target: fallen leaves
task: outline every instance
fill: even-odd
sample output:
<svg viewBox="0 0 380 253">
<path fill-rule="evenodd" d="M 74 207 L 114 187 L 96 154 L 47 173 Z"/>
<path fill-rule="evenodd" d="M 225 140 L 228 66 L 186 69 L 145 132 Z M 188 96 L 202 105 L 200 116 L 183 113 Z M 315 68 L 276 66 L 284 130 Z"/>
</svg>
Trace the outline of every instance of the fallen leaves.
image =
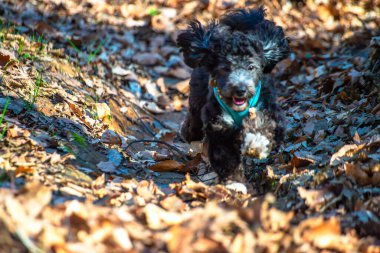
<svg viewBox="0 0 380 253">
<path fill-rule="evenodd" d="M 349 247 L 357 242 L 354 238 L 348 236 L 344 237 L 341 236 L 340 223 L 336 218 L 332 218 L 326 221 L 323 220 L 323 218 L 316 218 L 314 219 L 310 219 L 301 223 L 300 225 L 300 229 L 304 228 L 302 239 L 310 243 L 319 248 L 327 248 L 336 250 L 341 251 L 349 252 L 354 249 Z"/>
<path fill-rule="evenodd" d="M 13 52 L 7 50 L 2 48 L 0 48 L 0 65 L 3 67 L 10 64 L 13 60 L 14 63 L 16 60 L 16 58 Z"/>
<path fill-rule="evenodd" d="M 157 172 L 163 172 L 168 171 L 181 170 L 185 165 L 181 163 L 174 160 L 162 160 L 164 161 L 159 161 L 159 162 L 149 167 L 149 169 L 150 169 Z"/>
<path fill-rule="evenodd" d="M 96 112 L 97 117 L 101 120 L 103 121 L 108 120 L 111 116 L 111 112 L 109 106 L 105 103 L 95 103 L 94 105 Z"/>
<path fill-rule="evenodd" d="M 329 202 L 335 197 L 334 193 L 328 190 L 329 189 L 309 190 L 305 189 L 302 187 L 298 187 L 297 189 L 299 194 L 301 198 L 305 199 L 306 205 L 307 205 L 312 208 L 316 208 L 318 210 Z"/>
<path fill-rule="evenodd" d="M 112 173 L 116 171 L 116 165 L 111 161 L 102 161 L 97 164 L 97 167 L 103 172 Z"/>
<path fill-rule="evenodd" d="M 279 102 L 287 114 L 288 126 L 284 146 L 267 160 L 246 160 L 248 178 L 252 181 L 248 192 L 236 192 L 238 183 L 229 187 L 208 184 L 216 179 L 207 166 L 206 148 L 199 142 L 191 147 L 180 140 L 179 127 L 188 103 L 190 69 L 184 63 L 175 42 L 177 31 L 185 28 L 188 18 L 211 20 L 233 7 L 253 7 L 244 1 L 149 1 L 132 1 L 122 4 L 100 1 L 64 1 L 56 6 L 46 0 L 27 5 L 27 15 L 20 13 L 27 2 L 21 0 L 16 6 L 12 1 L 4 0 L 0 4 L 4 11 L 4 19 L 16 25 L 0 29 L 0 74 L 1 90 L 0 107 L 4 108 L 7 95 L 10 102 L 1 127 L 5 134 L 0 146 L 0 212 L 1 248 L 8 252 L 38 251 L 71 252 L 167 252 L 311 252 L 328 251 L 351 252 L 379 252 L 379 174 L 378 101 L 379 40 L 374 31 L 378 24 L 373 3 L 315 3 L 308 1 L 303 6 L 264 1 L 268 16 L 284 27 L 292 48 L 290 57 L 279 63 L 273 72 L 280 95 Z M 39 91 L 35 105 L 26 106 L 33 98 L 36 70 L 41 71 L 44 84 Z M 39 37 L 32 30 L 47 33 Z M 151 140 L 130 145 L 135 140 Z M 250 117 L 256 117 L 256 111 L 250 110 Z M 77 49 L 67 43 L 69 37 Z"/>
<path fill-rule="evenodd" d="M 361 150 L 364 146 L 365 145 L 361 145 L 359 146 L 355 144 L 351 144 L 353 145 L 346 145 L 339 149 L 338 152 L 334 153 L 331 158 L 330 163 L 330 165 L 337 165 L 343 163 L 342 160 L 342 158 L 347 157 L 351 157 L 356 153 Z"/>
<path fill-rule="evenodd" d="M 120 136 L 115 132 L 113 130 L 108 129 L 102 134 L 101 138 L 101 141 L 104 143 L 112 145 L 118 145 L 120 146 L 122 144 L 122 140 Z"/>
<path fill-rule="evenodd" d="M 357 164 L 345 163 L 344 167 L 347 177 L 352 179 L 360 186 L 364 186 L 368 185 L 375 186 L 380 186 L 380 165 L 370 168 L 362 168 Z"/>
</svg>

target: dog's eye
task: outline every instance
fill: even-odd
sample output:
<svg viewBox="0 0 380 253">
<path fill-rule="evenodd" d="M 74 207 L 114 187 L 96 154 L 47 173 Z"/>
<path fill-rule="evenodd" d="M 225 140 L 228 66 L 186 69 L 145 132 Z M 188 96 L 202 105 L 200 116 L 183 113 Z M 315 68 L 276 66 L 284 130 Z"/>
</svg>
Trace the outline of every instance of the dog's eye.
<svg viewBox="0 0 380 253">
<path fill-rule="evenodd" d="M 257 67 L 255 65 L 251 64 L 248 66 L 248 70 L 255 70 Z"/>
</svg>

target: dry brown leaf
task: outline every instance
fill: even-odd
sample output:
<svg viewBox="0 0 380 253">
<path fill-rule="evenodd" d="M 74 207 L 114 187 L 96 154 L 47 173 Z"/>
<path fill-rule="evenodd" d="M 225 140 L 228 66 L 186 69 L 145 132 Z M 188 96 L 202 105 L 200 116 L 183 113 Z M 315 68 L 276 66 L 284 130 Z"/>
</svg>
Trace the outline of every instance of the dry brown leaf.
<svg viewBox="0 0 380 253">
<path fill-rule="evenodd" d="M 15 173 L 16 177 L 25 175 L 26 174 L 33 174 L 36 170 L 37 169 L 33 166 L 18 166 L 15 171 Z"/>
<path fill-rule="evenodd" d="M 173 143 L 174 140 L 177 135 L 177 133 L 175 132 L 165 132 L 165 133 L 161 135 L 159 139 L 166 142 L 171 143 Z"/>
<path fill-rule="evenodd" d="M 22 129 L 15 125 L 16 126 L 9 127 L 7 131 L 7 138 L 13 138 L 24 137 L 28 137 L 30 136 L 30 132 L 26 129 Z"/>
<path fill-rule="evenodd" d="M 192 248 L 193 248 L 195 252 L 214 253 L 228 253 L 229 251 L 225 248 L 221 242 L 219 242 L 209 239 L 202 237 L 197 240 L 192 244 Z"/>
<path fill-rule="evenodd" d="M 343 162 L 342 158 L 345 157 L 349 157 L 351 156 L 365 146 L 363 145 L 365 144 L 360 145 L 352 144 L 350 145 L 345 145 L 339 149 L 336 153 L 333 154 L 330 161 L 330 165 L 331 165 L 335 166 L 340 164 Z"/>
<path fill-rule="evenodd" d="M 373 175 L 369 175 L 368 172 L 360 168 L 358 164 L 349 163 L 345 163 L 344 167 L 347 176 L 355 180 L 355 182 L 361 186 L 370 185 L 376 186 L 380 186 L 380 172 L 378 171 L 371 174 Z"/>
<path fill-rule="evenodd" d="M 80 108 L 77 107 L 77 104 L 70 102 L 68 102 L 68 104 L 73 113 L 79 117 L 83 117 L 83 114 Z"/>
<path fill-rule="evenodd" d="M 136 193 L 140 196 L 146 201 L 150 201 L 154 196 L 156 188 L 154 184 L 153 183 L 146 180 L 142 180 L 144 181 L 139 182 L 136 189 Z"/>
<path fill-rule="evenodd" d="M 173 18 L 164 16 L 165 15 L 155 15 L 157 16 L 153 16 L 151 22 L 152 28 L 157 31 L 173 31 L 175 27 L 174 26 L 173 22 Z"/>
<path fill-rule="evenodd" d="M 114 145 L 119 145 L 119 147 L 122 143 L 122 140 L 120 136 L 115 132 L 112 130 L 108 129 L 102 134 L 101 139 L 102 142 L 107 144 Z"/>
<path fill-rule="evenodd" d="M 51 63 L 54 68 L 60 72 L 67 75 L 67 76 L 71 77 L 75 77 L 77 76 L 77 72 L 75 70 L 72 66 L 72 65 L 64 61 L 52 61 Z"/>
<path fill-rule="evenodd" d="M 106 194 L 107 196 L 108 192 L 105 188 L 105 174 L 102 174 L 102 175 L 98 177 L 91 183 L 91 187 L 94 194 L 100 198 L 103 198 Z"/>
<path fill-rule="evenodd" d="M 324 249 L 328 248 L 340 251 L 351 252 L 352 248 L 355 244 L 354 238 L 347 236 L 341 235 L 340 223 L 337 218 L 331 218 L 325 222 L 322 218 L 311 218 L 301 223 L 300 227 L 308 226 L 309 228 L 306 229 L 303 234 L 303 240 L 307 241 L 319 248 Z"/>
<path fill-rule="evenodd" d="M 291 161 L 291 165 L 296 168 L 304 167 L 309 165 L 311 164 L 315 164 L 315 161 L 313 159 L 306 157 L 298 157 L 295 153 Z"/>
<path fill-rule="evenodd" d="M 176 225 L 182 222 L 183 221 L 183 217 L 179 214 L 174 212 L 168 212 L 154 204 L 149 203 L 144 207 L 144 211 L 148 227 L 154 230 L 167 228 L 169 226 Z"/>
<path fill-rule="evenodd" d="M 251 119 L 255 119 L 256 117 L 256 108 L 254 107 L 250 108 L 249 109 L 249 118 Z"/>
<path fill-rule="evenodd" d="M 168 235 L 167 246 L 170 253 L 191 253 L 192 251 L 191 247 L 189 247 L 193 239 L 194 233 L 194 232 L 187 228 L 184 228 L 178 225 L 170 228 Z"/>
<path fill-rule="evenodd" d="M 187 205 L 179 198 L 175 195 L 169 195 L 162 200 L 160 201 L 160 205 L 164 208 L 169 211 L 183 211 L 186 209 Z"/>
<path fill-rule="evenodd" d="M 336 196 L 331 192 L 326 190 L 327 189 L 315 190 L 308 190 L 302 187 L 298 187 L 297 189 L 299 194 L 301 198 L 305 199 L 306 205 L 307 205 L 312 208 L 316 208 L 320 207 L 328 202 Z"/>
<path fill-rule="evenodd" d="M 13 52 L 10 51 L 3 48 L 0 48 L 0 65 L 3 66 L 4 66 L 8 64 L 12 61 L 16 62 L 17 60 Z"/>
<path fill-rule="evenodd" d="M 175 96 L 172 103 L 174 110 L 178 112 L 178 111 L 182 111 L 183 107 L 183 101 L 177 96 Z"/>
<path fill-rule="evenodd" d="M 129 235 L 127 231 L 123 228 L 122 227 L 118 227 L 114 229 L 113 228 L 113 233 L 112 233 L 114 241 L 124 250 L 131 250 L 133 247 L 133 245 L 129 237 Z"/>
<path fill-rule="evenodd" d="M 185 79 L 187 80 L 184 80 L 180 82 L 179 82 L 174 86 L 172 86 L 180 92 L 186 95 L 190 94 L 189 93 L 190 87 L 189 83 L 190 79 Z"/>
<path fill-rule="evenodd" d="M 23 206 L 32 217 L 35 217 L 39 215 L 43 209 L 44 208 L 49 204 L 52 197 L 52 193 L 51 189 L 47 187 L 42 185 L 38 182 L 33 182 L 28 184 L 24 187 L 20 193 L 22 193 L 18 199 L 22 204 Z"/>
<path fill-rule="evenodd" d="M 158 107 L 156 103 L 152 102 L 145 101 L 141 101 L 140 103 L 140 107 L 141 106 L 148 111 L 155 114 L 163 114 L 165 111 Z"/>
<path fill-rule="evenodd" d="M 97 115 L 99 119 L 103 121 L 107 119 L 111 116 L 111 112 L 109 106 L 105 103 L 96 103 L 94 104 Z"/>
<path fill-rule="evenodd" d="M 149 169 L 158 172 L 163 172 L 170 171 L 181 170 L 184 166 L 184 164 L 176 161 L 174 160 L 163 160 L 165 161 L 161 161 L 149 167 Z"/>
</svg>

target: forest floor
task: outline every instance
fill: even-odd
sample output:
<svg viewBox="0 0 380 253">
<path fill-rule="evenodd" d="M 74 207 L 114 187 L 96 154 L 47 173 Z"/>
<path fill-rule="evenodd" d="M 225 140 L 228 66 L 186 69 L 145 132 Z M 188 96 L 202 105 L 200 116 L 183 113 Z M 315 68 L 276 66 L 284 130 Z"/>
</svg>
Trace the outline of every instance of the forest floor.
<svg viewBox="0 0 380 253">
<path fill-rule="evenodd" d="M 287 129 L 285 145 L 267 160 L 246 160 L 253 190 L 247 194 L 231 191 L 214 182 L 215 174 L 207 170 L 207 160 L 202 151 L 201 143 L 186 144 L 178 137 L 178 131 L 187 109 L 188 83 L 191 71 L 184 63 L 174 42 L 179 30 L 184 29 L 189 19 L 196 18 L 205 23 L 232 8 L 257 7 L 239 0 L 231 1 L 134 1 L 54 0 L 5 0 L 0 3 L 0 252 L 318 252 L 380 252 L 380 11 L 378 1 L 358 1 L 356 5 L 350 1 L 339 0 L 329 5 L 327 0 L 316 4 L 311 1 L 264 1 L 268 17 L 284 28 L 292 50 L 288 58 L 279 63 L 272 73 L 279 91 L 279 103 L 286 113 Z"/>
</svg>

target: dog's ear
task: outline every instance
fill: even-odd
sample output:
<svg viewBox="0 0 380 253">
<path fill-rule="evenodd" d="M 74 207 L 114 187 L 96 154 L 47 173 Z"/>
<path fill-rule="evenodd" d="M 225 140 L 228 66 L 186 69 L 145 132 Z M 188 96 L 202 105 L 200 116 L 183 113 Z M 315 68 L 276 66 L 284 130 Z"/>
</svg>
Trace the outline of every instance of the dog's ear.
<svg viewBox="0 0 380 253">
<path fill-rule="evenodd" d="M 256 33 L 262 45 L 263 50 L 264 62 L 264 72 L 266 73 L 271 71 L 278 62 L 284 59 L 288 56 L 289 52 L 288 40 L 285 36 L 283 30 L 280 26 L 275 26 L 274 22 L 266 20 L 259 24 L 256 28 Z"/>
<path fill-rule="evenodd" d="M 209 46 L 210 39 L 213 32 L 216 26 L 216 22 L 212 22 L 206 27 L 202 26 L 200 22 L 196 20 L 190 22 L 188 29 L 184 30 L 183 32 L 179 34 L 177 40 L 177 44 L 180 48 L 183 53 L 185 62 L 189 67 L 194 68 L 199 66 L 203 61 L 211 52 Z"/>
</svg>

